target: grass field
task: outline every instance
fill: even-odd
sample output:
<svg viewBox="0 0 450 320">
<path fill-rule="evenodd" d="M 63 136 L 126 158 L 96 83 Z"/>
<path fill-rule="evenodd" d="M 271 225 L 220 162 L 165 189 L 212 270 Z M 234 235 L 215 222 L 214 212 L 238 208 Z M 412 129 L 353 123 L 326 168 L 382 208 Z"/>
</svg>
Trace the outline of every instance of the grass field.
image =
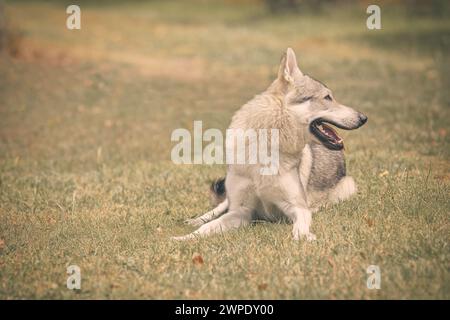
<svg viewBox="0 0 450 320">
<path fill-rule="evenodd" d="M 60 2 L 7 2 L 5 8 L 11 25 L 18 33 L 13 56 L 3 53 L 0 62 L 0 299 L 32 298 L 93 299 L 143 298 L 154 299 L 304 299 L 450 299 L 450 117 L 449 78 L 450 20 L 443 17 L 413 14 L 404 7 L 382 5 L 382 30 L 366 30 L 366 6 L 330 7 L 318 12 L 270 16 L 259 4 L 207 3 L 182 1 L 96 5 L 81 1 L 82 29 L 70 31 L 65 28 L 65 6 Z M 175 165 L 170 161 L 171 133 L 176 128 L 192 129 L 194 120 L 202 120 L 204 128 L 226 129 L 233 113 L 255 94 L 264 90 L 275 76 L 281 53 L 289 46 L 295 48 L 301 69 L 331 87 L 338 100 L 369 115 L 369 123 L 357 131 L 344 132 L 348 172 L 358 182 L 359 195 L 344 203 L 323 210 L 314 215 L 312 229 L 319 239 L 312 243 L 292 241 L 291 225 L 261 223 L 222 235 L 181 243 L 168 240 L 172 236 L 192 231 L 182 221 L 209 210 L 209 181 L 225 174 L 225 166 Z M 66 289 L 66 267 L 77 264 L 81 269 L 81 291 Z M 367 290 L 367 266 L 378 265 L 381 271 L 381 290 Z"/>
</svg>

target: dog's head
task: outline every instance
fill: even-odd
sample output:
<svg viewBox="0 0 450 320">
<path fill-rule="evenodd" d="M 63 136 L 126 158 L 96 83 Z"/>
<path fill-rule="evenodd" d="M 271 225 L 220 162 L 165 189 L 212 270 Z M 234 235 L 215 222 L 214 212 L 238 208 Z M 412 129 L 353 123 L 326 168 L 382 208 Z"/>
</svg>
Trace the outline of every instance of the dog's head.
<svg viewBox="0 0 450 320">
<path fill-rule="evenodd" d="M 330 124 L 342 129 L 349 130 L 357 129 L 367 121 L 367 117 L 363 114 L 347 106 L 343 105 L 336 101 L 331 90 L 320 82 L 302 73 L 299 69 L 294 51 L 290 48 L 288 48 L 281 61 L 277 79 L 278 89 L 282 92 L 284 107 L 289 109 L 295 116 L 302 125 L 307 125 L 310 133 L 314 138 L 330 149 L 339 150 L 343 149 L 343 140 L 330 125 Z"/>
</svg>

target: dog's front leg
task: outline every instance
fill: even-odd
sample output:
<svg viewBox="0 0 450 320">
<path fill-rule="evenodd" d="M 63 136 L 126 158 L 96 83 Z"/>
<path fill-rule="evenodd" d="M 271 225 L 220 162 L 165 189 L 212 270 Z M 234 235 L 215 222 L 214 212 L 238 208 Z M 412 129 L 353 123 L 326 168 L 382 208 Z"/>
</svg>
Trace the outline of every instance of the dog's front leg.
<svg viewBox="0 0 450 320">
<path fill-rule="evenodd" d="M 283 200 L 277 201 L 276 206 L 287 216 L 293 221 L 293 236 L 296 241 L 304 237 L 306 240 L 311 241 L 316 239 L 315 235 L 310 232 L 310 228 L 312 220 L 312 213 L 307 204 L 306 193 L 302 184 L 296 174 L 291 172 L 290 174 L 287 174 L 282 177 L 281 184 L 282 195 Z"/>
<path fill-rule="evenodd" d="M 312 220 L 312 214 L 310 210 L 306 208 L 295 207 L 291 209 L 294 217 L 293 220 L 293 236 L 295 240 L 299 240 L 300 238 L 305 237 L 307 241 L 311 241 L 316 240 L 316 236 L 310 232 L 310 228 Z"/>
</svg>

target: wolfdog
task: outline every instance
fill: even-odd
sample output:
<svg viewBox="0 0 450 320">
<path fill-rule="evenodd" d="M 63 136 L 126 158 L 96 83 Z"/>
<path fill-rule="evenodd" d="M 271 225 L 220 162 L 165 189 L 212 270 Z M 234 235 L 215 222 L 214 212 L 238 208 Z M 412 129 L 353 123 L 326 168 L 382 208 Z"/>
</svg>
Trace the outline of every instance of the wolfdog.
<svg viewBox="0 0 450 320">
<path fill-rule="evenodd" d="M 293 222 L 293 238 L 297 240 L 303 238 L 309 241 L 317 238 L 310 230 L 313 212 L 328 203 L 335 203 L 349 198 L 357 189 L 353 178 L 346 175 L 343 140 L 330 125 L 347 130 L 357 129 L 367 121 L 367 116 L 336 101 L 331 90 L 318 81 L 305 74 L 299 69 L 294 51 L 289 47 L 282 57 L 277 77 L 265 92 L 256 96 L 237 111 L 231 121 L 230 129 L 252 129 L 277 128 L 279 132 L 279 164 L 278 173 L 273 175 L 260 175 L 260 164 L 234 164 L 228 165 L 226 177 L 213 183 L 212 189 L 220 201 L 214 209 L 197 218 L 188 220 L 189 224 L 200 227 L 189 235 L 173 238 L 179 240 L 185 240 L 242 227 L 256 220 L 278 221 L 282 220 Z"/>
</svg>

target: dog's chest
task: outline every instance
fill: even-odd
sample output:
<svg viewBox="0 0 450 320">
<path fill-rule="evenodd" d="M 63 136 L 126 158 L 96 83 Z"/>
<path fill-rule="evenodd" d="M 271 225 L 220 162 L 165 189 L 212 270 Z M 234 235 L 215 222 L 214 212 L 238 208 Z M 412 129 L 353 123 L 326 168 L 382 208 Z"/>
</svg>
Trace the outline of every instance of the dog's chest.
<svg viewBox="0 0 450 320">
<path fill-rule="evenodd" d="M 302 179 L 302 183 L 307 185 L 307 191 L 325 191 L 334 187 L 346 174 L 346 170 L 344 154 L 342 150 L 331 150 L 320 144 L 314 143 L 309 145 L 309 149 L 306 153 L 304 152 L 300 169 L 300 174 Z"/>
</svg>

